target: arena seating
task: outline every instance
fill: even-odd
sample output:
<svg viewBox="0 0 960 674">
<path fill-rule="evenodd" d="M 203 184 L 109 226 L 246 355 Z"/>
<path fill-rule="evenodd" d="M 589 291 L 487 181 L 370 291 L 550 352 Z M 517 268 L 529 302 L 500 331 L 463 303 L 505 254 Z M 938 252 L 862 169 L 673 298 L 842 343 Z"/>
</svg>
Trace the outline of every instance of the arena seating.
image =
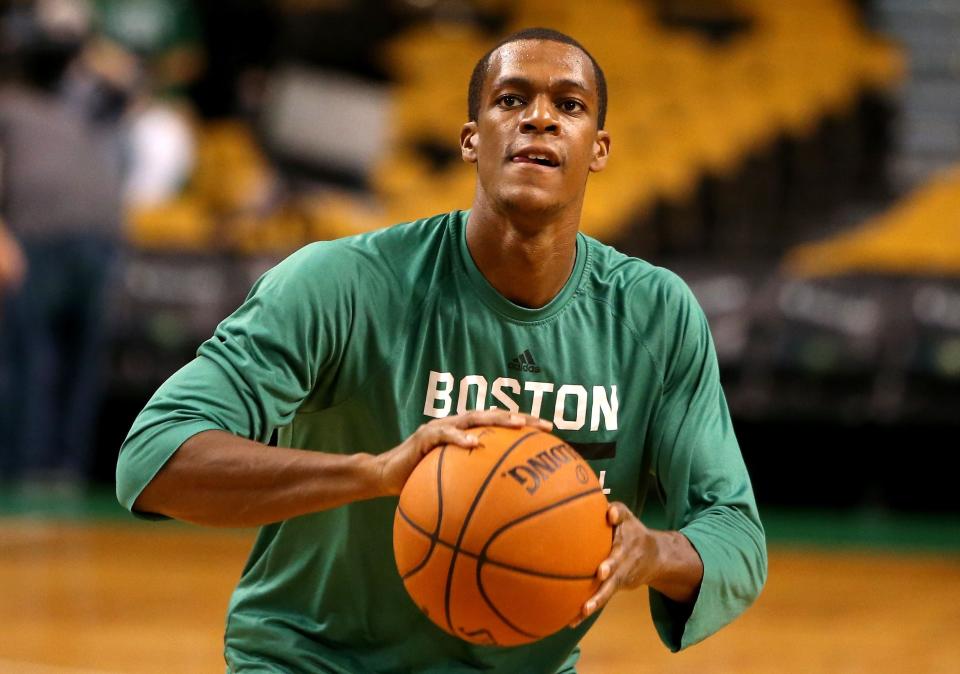
<svg viewBox="0 0 960 674">
<path fill-rule="evenodd" d="M 960 229 L 957 225 L 956 214 L 960 212 L 960 166 L 956 166 L 934 178 L 887 210 L 855 229 L 843 232 L 831 238 L 799 246 L 788 252 L 784 262 L 784 270 L 789 275 L 807 278 L 822 278 L 858 274 L 877 274 L 915 276 L 960 276 Z"/>
<path fill-rule="evenodd" d="M 560 3 L 524 0 L 516 3 L 485 2 L 478 5 L 507 16 L 504 32 L 532 25 L 546 25 L 576 35 L 606 68 L 611 104 L 608 127 L 614 139 L 612 163 L 591 181 L 583 220 L 585 232 L 611 242 L 629 241 L 658 204 L 684 204 L 696 198 L 705 178 L 731 176 L 782 139 L 802 139 L 815 133 L 823 120 L 855 109 L 862 92 L 894 89 L 905 67 L 899 49 L 862 29 L 848 3 L 841 0 L 807 0 L 802 3 L 774 3 L 758 0 L 729 3 L 746 29 L 719 43 L 696 31 L 667 27 L 652 5 L 625 0 Z M 291 250 L 309 240 L 344 235 L 466 205 L 472 201 L 473 169 L 460 161 L 457 140 L 465 115 L 466 86 L 473 63 L 495 40 L 479 28 L 453 22 L 415 24 L 385 45 L 382 60 L 394 79 L 391 140 L 369 181 L 372 195 L 346 192 L 301 197 L 289 194 L 263 198 L 271 180 L 249 132 L 230 124 L 199 130 L 202 139 L 198 172 L 181 200 L 134 216 L 130 234 L 133 244 L 144 249 L 202 249 L 225 246 L 238 251 Z"/>
<path fill-rule="evenodd" d="M 692 197 L 702 176 L 732 174 L 745 159 L 783 136 L 800 137 L 813 133 L 822 118 L 850 110 L 863 90 L 894 88 L 903 73 L 903 57 L 893 45 L 862 31 L 847 3 L 840 0 L 814 0 L 802 3 L 775 3 L 753 0 L 737 3 L 738 11 L 749 19 L 750 28 L 736 39 L 717 46 L 698 34 L 668 29 L 656 21 L 650 6 L 625 0 L 561 4 L 525 0 L 518 4 L 507 30 L 543 24 L 577 35 L 605 68 L 611 99 L 609 122 L 615 160 L 591 182 L 583 223 L 587 233 L 613 241 L 659 199 L 676 202 Z M 456 138 L 465 113 L 464 89 L 473 60 L 490 45 L 476 30 L 421 25 L 393 42 L 386 57 L 398 82 L 396 142 L 379 170 L 375 184 L 386 205 L 384 223 L 397 221 L 471 202 L 472 170 L 453 160 L 437 169 L 413 150 L 426 139 L 457 157 Z"/>
</svg>

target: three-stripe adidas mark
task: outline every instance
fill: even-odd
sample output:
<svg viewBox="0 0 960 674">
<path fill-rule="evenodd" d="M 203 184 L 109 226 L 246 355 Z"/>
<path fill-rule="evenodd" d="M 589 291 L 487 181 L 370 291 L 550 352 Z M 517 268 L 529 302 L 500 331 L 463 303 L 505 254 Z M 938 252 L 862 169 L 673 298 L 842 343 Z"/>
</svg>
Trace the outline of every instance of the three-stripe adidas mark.
<svg viewBox="0 0 960 674">
<path fill-rule="evenodd" d="M 537 364 L 532 353 L 528 348 L 508 362 L 508 368 L 514 370 L 537 373 L 541 371 L 541 369 Z"/>
</svg>

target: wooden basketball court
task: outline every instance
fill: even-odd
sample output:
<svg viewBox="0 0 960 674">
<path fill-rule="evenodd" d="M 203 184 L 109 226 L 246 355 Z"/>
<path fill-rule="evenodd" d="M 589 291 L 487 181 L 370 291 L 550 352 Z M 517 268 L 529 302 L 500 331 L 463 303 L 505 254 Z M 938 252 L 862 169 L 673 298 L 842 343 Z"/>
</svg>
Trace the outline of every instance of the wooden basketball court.
<svg viewBox="0 0 960 674">
<path fill-rule="evenodd" d="M 212 531 L 173 524 L 78 523 L 20 518 L 0 518 L 0 672 L 31 674 L 224 672 L 221 654 L 223 620 L 228 597 L 244 562 L 252 533 Z M 709 640 L 681 654 L 669 654 L 657 640 L 649 616 L 644 590 L 620 595 L 583 642 L 582 674 L 852 674 L 903 673 L 954 674 L 960 671 L 960 555 L 849 553 L 773 547 L 770 552 L 770 578 L 760 601 L 737 622 Z"/>
</svg>

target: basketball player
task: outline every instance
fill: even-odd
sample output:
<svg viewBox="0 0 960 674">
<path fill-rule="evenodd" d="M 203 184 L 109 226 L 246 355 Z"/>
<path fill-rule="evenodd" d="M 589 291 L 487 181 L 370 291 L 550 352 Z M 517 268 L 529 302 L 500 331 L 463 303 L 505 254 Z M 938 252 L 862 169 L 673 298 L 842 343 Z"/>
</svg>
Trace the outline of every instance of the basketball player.
<svg viewBox="0 0 960 674">
<path fill-rule="evenodd" d="M 308 245 L 262 277 L 241 307 L 199 349 L 198 356 L 161 386 L 136 421 L 118 459 L 118 498 L 143 517 L 172 517 L 211 526 L 262 526 L 231 602 L 224 641 L 228 671 L 337 672 L 574 672 L 579 642 L 613 592 L 649 585 L 652 616 L 663 642 L 674 651 L 698 642 L 736 617 L 757 597 L 766 576 L 765 539 L 720 385 L 714 349 L 704 316 L 687 287 L 672 273 L 624 255 L 577 232 L 588 174 L 605 168 L 612 140 L 604 128 L 606 89 L 602 71 L 583 47 L 566 35 L 536 28 L 511 36 L 479 61 L 469 90 L 469 118 L 460 136 L 463 159 L 477 166 L 474 206 L 356 237 Z M 615 548 L 597 572 L 604 583 L 571 627 L 525 647 L 474 646 L 441 632 L 408 599 L 393 562 L 391 531 L 397 495 L 417 462 L 438 444 L 476 445 L 469 429 L 479 424 L 537 424 L 579 447 L 609 489 Z M 651 531 L 636 518 L 650 489 L 663 498 L 672 531 Z M 279 428 L 279 448 L 265 445 Z"/>
</svg>

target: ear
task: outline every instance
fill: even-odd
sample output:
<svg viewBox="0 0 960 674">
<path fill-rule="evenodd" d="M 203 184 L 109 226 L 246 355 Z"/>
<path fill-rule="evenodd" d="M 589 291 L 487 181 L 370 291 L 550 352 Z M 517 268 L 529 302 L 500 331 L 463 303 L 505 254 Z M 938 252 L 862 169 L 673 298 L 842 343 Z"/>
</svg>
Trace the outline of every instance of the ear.
<svg viewBox="0 0 960 674">
<path fill-rule="evenodd" d="M 609 133 L 605 130 L 598 130 L 593 148 L 594 157 L 589 166 L 591 172 L 597 172 L 601 171 L 605 168 L 609 156 L 611 140 Z"/>
<path fill-rule="evenodd" d="M 464 124 L 461 130 L 460 138 L 461 154 L 463 161 L 469 163 L 477 163 L 477 124 L 474 120 Z"/>
</svg>

